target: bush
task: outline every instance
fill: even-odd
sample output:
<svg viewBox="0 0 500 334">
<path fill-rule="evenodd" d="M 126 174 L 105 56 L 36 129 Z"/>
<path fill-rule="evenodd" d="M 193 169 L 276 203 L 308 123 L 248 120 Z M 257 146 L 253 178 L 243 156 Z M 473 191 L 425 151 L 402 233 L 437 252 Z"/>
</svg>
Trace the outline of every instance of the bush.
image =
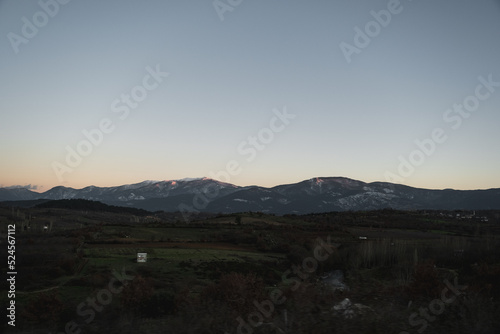
<svg viewBox="0 0 500 334">
<path fill-rule="evenodd" d="M 173 314 L 176 308 L 175 297 L 171 294 L 164 292 L 156 293 L 151 296 L 143 301 L 140 310 L 141 315 L 148 318 L 156 318 L 171 314 Z"/>
<path fill-rule="evenodd" d="M 442 288 L 441 282 L 439 280 L 437 271 L 433 261 L 427 261 L 416 265 L 415 266 L 413 274 L 413 279 L 408 287 L 408 292 L 411 298 L 415 299 L 422 298 L 435 298 L 439 297 L 441 292 Z"/>
<path fill-rule="evenodd" d="M 57 293 L 53 291 L 49 292 L 40 294 L 24 308 L 22 317 L 37 324 L 49 325 L 50 326 L 56 325 L 59 319 L 64 306 Z"/>
<path fill-rule="evenodd" d="M 231 273 L 222 275 L 219 282 L 208 286 L 202 293 L 202 302 L 209 303 L 212 301 L 220 301 L 228 305 L 230 309 L 239 314 L 243 314 L 247 313 L 254 307 L 253 302 L 255 300 L 260 300 L 263 296 L 263 281 L 254 274 L 249 274 L 245 275 L 233 272 Z"/>
<path fill-rule="evenodd" d="M 151 279 L 144 278 L 138 274 L 131 282 L 124 286 L 121 296 L 122 296 L 122 305 L 127 309 L 135 313 L 142 309 L 143 307 L 151 297 L 154 291 L 153 284 Z"/>
</svg>

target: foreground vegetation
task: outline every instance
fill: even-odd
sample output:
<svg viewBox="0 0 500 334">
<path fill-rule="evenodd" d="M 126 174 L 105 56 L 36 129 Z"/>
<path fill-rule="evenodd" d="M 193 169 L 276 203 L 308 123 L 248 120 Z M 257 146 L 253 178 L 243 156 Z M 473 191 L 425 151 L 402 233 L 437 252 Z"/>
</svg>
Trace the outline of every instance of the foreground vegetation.
<svg viewBox="0 0 500 334">
<path fill-rule="evenodd" d="M 500 212 L 407 212 L 388 210 L 318 214 L 301 216 L 276 216 L 259 213 L 243 213 L 232 215 L 200 215 L 189 223 L 183 222 L 180 214 L 108 211 L 100 206 L 98 211 L 91 205 L 72 207 L 66 203 L 62 207 L 19 208 L 0 206 L 0 232 L 5 235 L 8 224 L 16 224 L 16 328 L 2 324 L 4 332 L 50 333 L 277 333 L 496 333 L 500 328 L 500 287 L 499 230 Z M 342 273 L 343 285 L 335 285 L 326 279 L 333 272 Z M 137 253 L 147 253 L 147 263 L 137 263 Z M 2 255 L 7 260 L 7 247 L 2 237 Z M 2 294 L 2 305 L 9 303 L 6 294 Z M 1 268 L 7 273 L 6 260 Z"/>
</svg>

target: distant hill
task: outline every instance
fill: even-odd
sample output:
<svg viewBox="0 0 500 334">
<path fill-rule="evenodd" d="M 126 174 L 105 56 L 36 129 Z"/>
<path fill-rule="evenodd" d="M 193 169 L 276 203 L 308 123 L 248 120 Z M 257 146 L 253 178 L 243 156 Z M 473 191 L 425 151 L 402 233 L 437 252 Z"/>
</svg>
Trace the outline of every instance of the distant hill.
<svg viewBox="0 0 500 334">
<path fill-rule="evenodd" d="M 151 212 L 141 209 L 124 207 L 114 206 L 109 205 L 96 201 L 87 200 L 83 199 L 64 199 L 62 200 L 51 200 L 35 205 L 36 208 L 53 208 L 66 209 L 86 211 L 103 212 L 118 213 L 127 213 L 140 216 L 147 215 L 151 214 Z"/>
<path fill-rule="evenodd" d="M 455 190 L 451 189 L 435 190 L 417 188 L 385 182 L 367 183 L 343 177 L 317 177 L 292 184 L 280 185 L 269 188 L 257 186 L 242 187 L 208 178 L 201 178 L 161 181 L 145 181 L 140 183 L 113 187 L 99 187 L 93 186 L 77 189 L 59 186 L 42 193 L 33 192 L 26 189 L 16 189 L 0 188 L 0 201 L 81 199 L 101 202 L 111 206 L 134 208 L 151 211 L 232 213 L 236 212 L 255 211 L 277 214 L 301 214 L 356 210 L 374 210 L 388 208 L 406 210 L 428 209 L 441 210 L 500 210 L 500 189 L 474 190 Z"/>
<path fill-rule="evenodd" d="M 2 201 L 0 202 L 0 206 L 13 207 L 17 207 L 30 208 L 42 203 L 44 203 L 51 200 L 43 199 L 36 199 L 32 200 L 22 200 Z"/>
<path fill-rule="evenodd" d="M 31 200 L 35 199 L 40 198 L 40 194 L 29 190 L 24 188 L 0 188 L 0 201 L 8 201 L 27 200 Z"/>
</svg>

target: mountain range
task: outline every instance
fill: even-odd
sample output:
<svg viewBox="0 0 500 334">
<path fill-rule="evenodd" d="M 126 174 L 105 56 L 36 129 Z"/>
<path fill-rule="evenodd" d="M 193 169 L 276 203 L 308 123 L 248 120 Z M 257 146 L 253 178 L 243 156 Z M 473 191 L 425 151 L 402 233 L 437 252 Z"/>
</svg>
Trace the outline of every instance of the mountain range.
<svg viewBox="0 0 500 334">
<path fill-rule="evenodd" d="M 450 210 L 460 209 L 465 210 L 475 210 L 500 209 L 500 188 L 481 190 L 456 190 L 450 189 L 436 190 L 417 188 L 385 182 L 377 182 L 367 183 L 343 177 L 317 177 L 292 184 L 279 185 L 269 188 L 257 186 L 239 186 L 208 178 L 191 178 L 163 181 L 145 181 L 141 183 L 111 187 L 102 187 L 90 186 L 80 189 L 58 186 L 42 193 L 38 193 L 22 188 L 0 188 L 0 201 L 83 199 L 98 201 L 111 205 L 132 207 L 151 211 L 212 212 L 230 213 L 249 211 L 257 211 L 278 214 L 300 214 L 354 210 L 370 210 L 388 208 L 407 210 L 419 209 Z"/>
</svg>

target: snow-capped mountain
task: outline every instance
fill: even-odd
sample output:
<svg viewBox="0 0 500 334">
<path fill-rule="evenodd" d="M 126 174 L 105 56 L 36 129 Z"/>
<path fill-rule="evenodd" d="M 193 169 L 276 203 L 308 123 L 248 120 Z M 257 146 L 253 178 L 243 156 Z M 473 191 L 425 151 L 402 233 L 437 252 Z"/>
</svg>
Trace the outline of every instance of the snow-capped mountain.
<svg viewBox="0 0 500 334">
<path fill-rule="evenodd" d="M 145 181 L 140 183 L 111 187 L 101 187 L 91 186 L 80 189 L 76 189 L 58 186 L 40 194 L 40 198 L 55 199 L 65 199 L 78 198 L 108 202 L 121 202 L 142 201 L 147 199 L 172 197 L 189 194 L 194 194 L 201 192 L 213 191 L 216 188 L 221 195 L 226 194 L 230 190 L 239 187 L 207 178 L 190 178 L 186 179 L 161 181 Z"/>
<path fill-rule="evenodd" d="M 500 189 L 476 190 L 433 190 L 416 188 L 384 182 L 367 183 L 342 177 L 316 177 L 299 183 L 280 185 L 270 188 L 255 186 L 242 187 L 208 178 L 191 178 L 162 181 L 145 181 L 140 183 L 110 187 L 89 186 L 82 189 L 76 189 L 59 186 L 42 193 L 38 193 L 23 189 L 0 188 L 0 201 L 44 199 L 66 199 L 77 198 L 100 201 L 107 204 L 134 207 L 154 211 L 200 211 L 229 213 L 247 211 L 259 211 L 278 214 L 296 213 L 300 214 L 321 212 L 355 210 L 366 210 L 386 208 L 405 209 L 500 209 Z"/>
<path fill-rule="evenodd" d="M 10 201 L 25 200 L 29 200 L 36 199 L 40 194 L 29 190 L 24 188 L 0 188 L 0 201 Z"/>
<path fill-rule="evenodd" d="M 367 183 L 342 177 L 327 177 L 325 178 L 314 178 L 293 184 L 281 185 L 272 188 L 254 187 L 246 187 L 225 197 L 213 200 L 207 207 L 208 211 L 215 212 L 258 211 L 280 214 L 293 213 L 297 214 L 355 210 L 369 210 L 386 208 L 403 209 L 500 209 L 500 189 L 462 191 L 458 190 L 432 190 L 415 188 L 384 182 Z"/>
</svg>

